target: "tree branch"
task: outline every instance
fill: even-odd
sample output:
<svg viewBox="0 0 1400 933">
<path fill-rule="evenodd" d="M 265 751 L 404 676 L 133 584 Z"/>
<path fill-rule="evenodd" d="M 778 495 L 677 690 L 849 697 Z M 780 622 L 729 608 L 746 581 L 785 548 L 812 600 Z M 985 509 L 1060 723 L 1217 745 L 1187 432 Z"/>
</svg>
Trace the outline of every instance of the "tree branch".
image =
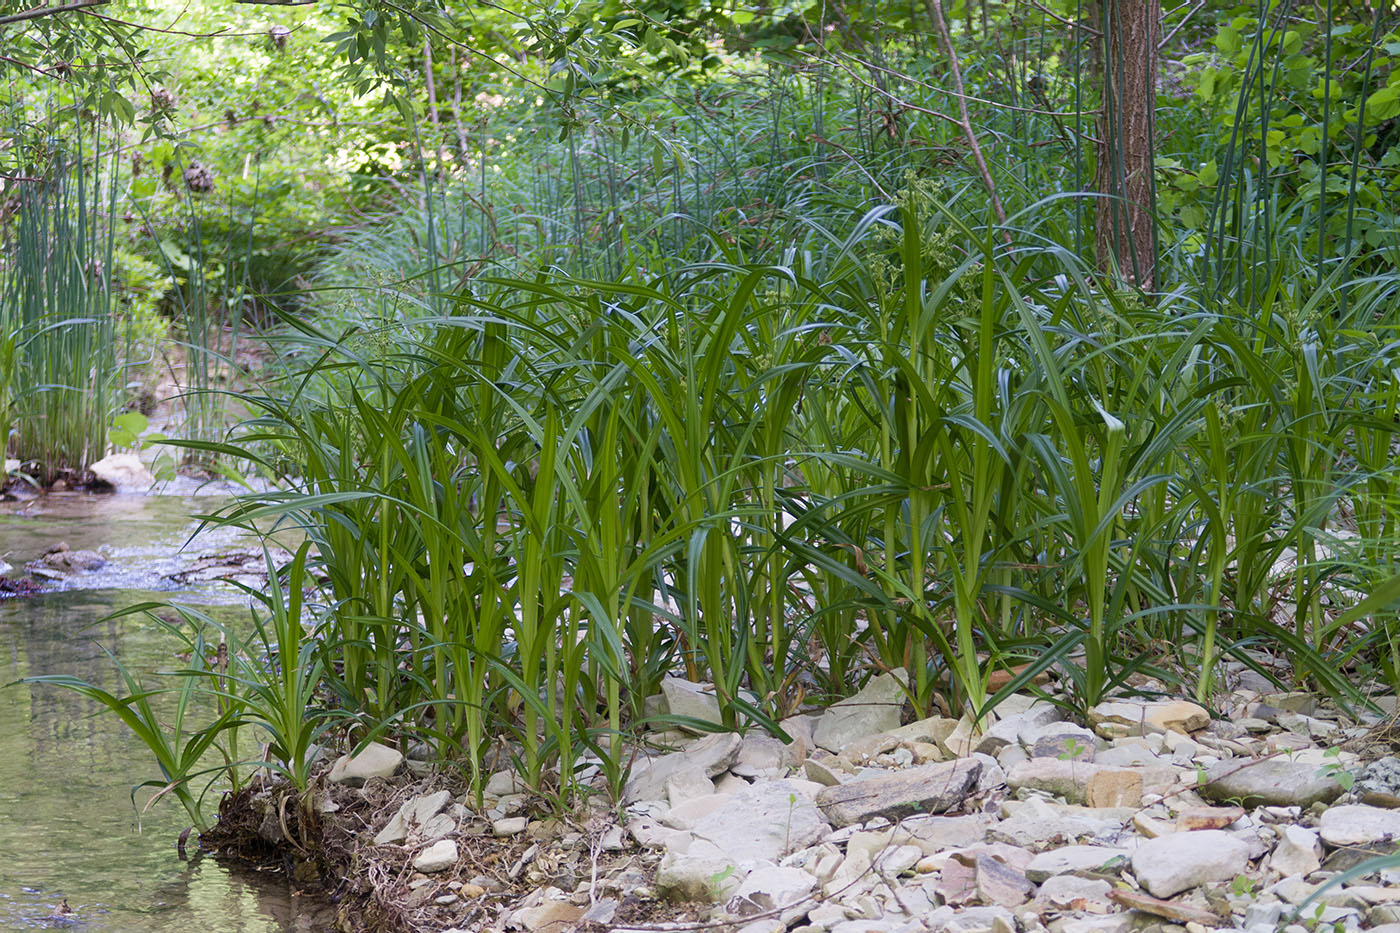
<svg viewBox="0 0 1400 933">
<path fill-rule="evenodd" d="M 79 0 L 79 2 L 50 7 L 46 6 L 35 7 L 19 13 L 0 17 L 0 26 L 21 22 L 77 10 L 85 9 L 105 4 L 109 0 Z"/>
<path fill-rule="evenodd" d="M 984 184 L 988 191 L 995 214 L 1000 224 L 1005 225 L 1008 220 L 1000 200 L 977 137 L 970 122 L 959 61 L 953 47 L 944 15 L 941 0 L 925 0 L 929 16 L 933 21 L 941 43 L 948 57 L 955 84 L 960 116 L 959 124 L 967 141 Z M 1005 237 L 1009 242 L 1009 234 L 1003 231 Z"/>
</svg>

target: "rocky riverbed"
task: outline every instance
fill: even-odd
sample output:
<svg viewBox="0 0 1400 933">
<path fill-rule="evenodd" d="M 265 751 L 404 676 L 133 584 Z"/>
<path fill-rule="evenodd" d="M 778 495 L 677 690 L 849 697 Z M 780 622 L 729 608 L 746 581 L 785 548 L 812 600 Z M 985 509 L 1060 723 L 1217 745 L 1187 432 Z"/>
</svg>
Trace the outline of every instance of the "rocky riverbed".
<svg viewBox="0 0 1400 933">
<path fill-rule="evenodd" d="M 508 768 L 492 774 L 481 808 L 432 765 L 378 744 L 333 762 L 317 804 L 340 852 L 328 860 L 331 884 L 359 896 L 341 915 L 346 928 L 390 925 L 417 931 L 730 930 L 746 933 L 888 933 L 933 930 L 991 933 L 1201 933 L 1206 930 L 1307 933 L 1320 928 L 1400 933 L 1400 858 L 1361 875 L 1350 871 L 1370 859 L 1395 853 L 1400 835 L 1400 768 L 1393 696 L 1353 720 L 1306 693 L 1283 693 L 1246 673 L 1215 715 L 1185 699 L 1126 697 L 1099 704 L 1079 723 L 1047 699 L 1015 695 L 999 705 L 987 728 L 944 717 L 908 722 L 898 671 L 878 676 L 850 701 L 783 721 L 790 743 L 761 733 L 656 734 L 657 750 L 639 750 L 621 801 L 610 804 L 602 793 L 567 819 L 540 806 Z M 669 678 L 653 710 L 717 722 L 718 706 L 706 686 Z M 284 822 L 269 790 L 247 802 L 266 842 L 279 842 Z"/>
</svg>

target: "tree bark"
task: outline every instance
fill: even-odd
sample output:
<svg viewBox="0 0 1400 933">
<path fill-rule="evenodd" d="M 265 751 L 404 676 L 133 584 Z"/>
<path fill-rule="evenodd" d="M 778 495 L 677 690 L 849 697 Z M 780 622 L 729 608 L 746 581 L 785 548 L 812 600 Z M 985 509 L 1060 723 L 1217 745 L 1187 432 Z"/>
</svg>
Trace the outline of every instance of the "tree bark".
<svg viewBox="0 0 1400 933">
<path fill-rule="evenodd" d="M 1096 177 L 1096 239 L 1099 269 L 1148 291 L 1154 286 L 1156 253 L 1154 165 L 1155 100 L 1158 65 L 1157 49 L 1161 17 L 1160 0 L 1100 0 L 1102 34 L 1102 106 L 1099 117 Z"/>
</svg>

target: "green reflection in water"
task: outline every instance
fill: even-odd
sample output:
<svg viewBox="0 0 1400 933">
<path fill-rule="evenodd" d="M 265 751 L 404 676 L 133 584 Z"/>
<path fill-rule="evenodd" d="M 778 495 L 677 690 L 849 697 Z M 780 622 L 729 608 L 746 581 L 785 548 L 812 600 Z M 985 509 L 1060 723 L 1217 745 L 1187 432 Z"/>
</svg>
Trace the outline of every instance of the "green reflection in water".
<svg viewBox="0 0 1400 933">
<path fill-rule="evenodd" d="M 180 860 L 174 841 L 185 825 L 182 810 L 167 800 L 138 815 L 130 788 L 158 774 L 148 751 L 96 705 L 66 690 L 17 686 L 0 690 L 0 929 L 43 927 L 54 908 L 66 899 L 78 929 L 118 933 L 252 933 L 325 928 L 292 896 L 282 878 L 231 872 L 191 848 L 191 861 Z M 176 667 L 173 640 L 149 620 L 133 617 L 114 622 L 100 620 L 114 609 L 143 600 L 175 595 L 131 590 L 78 589 L 30 598 L 0 600 L 0 680 L 6 683 L 38 673 L 70 673 L 114 690 L 117 679 L 99 643 L 137 672 Z M 38 543 L 66 539 L 74 547 L 91 547 L 102 538 L 117 545 L 108 554 L 177 548 L 186 536 L 193 502 L 150 499 L 121 502 L 121 523 L 77 509 L 64 516 L 0 516 L 0 551 L 15 565 L 39 555 Z M 214 610 L 241 616 L 246 610 L 228 605 Z M 142 789 L 135 799 L 143 805 L 151 792 Z"/>
</svg>

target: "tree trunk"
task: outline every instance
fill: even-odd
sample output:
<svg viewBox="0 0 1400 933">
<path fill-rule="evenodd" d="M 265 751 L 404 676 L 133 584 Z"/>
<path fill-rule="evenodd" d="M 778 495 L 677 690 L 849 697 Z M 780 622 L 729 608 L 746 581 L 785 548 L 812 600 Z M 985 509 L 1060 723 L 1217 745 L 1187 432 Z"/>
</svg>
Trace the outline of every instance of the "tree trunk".
<svg viewBox="0 0 1400 933">
<path fill-rule="evenodd" d="M 1160 0 L 1100 0 L 1102 37 L 1102 95 L 1097 152 L 1096 189 L 1100 195 L 1096 209 L 1097 252 L 1100 269 L 1148 291 L 1154 286 L 1156 253 L 1154 168 L 1155 98 L 1158 64 L 1157 48 L 1161 16 Z"/>
</svg>

